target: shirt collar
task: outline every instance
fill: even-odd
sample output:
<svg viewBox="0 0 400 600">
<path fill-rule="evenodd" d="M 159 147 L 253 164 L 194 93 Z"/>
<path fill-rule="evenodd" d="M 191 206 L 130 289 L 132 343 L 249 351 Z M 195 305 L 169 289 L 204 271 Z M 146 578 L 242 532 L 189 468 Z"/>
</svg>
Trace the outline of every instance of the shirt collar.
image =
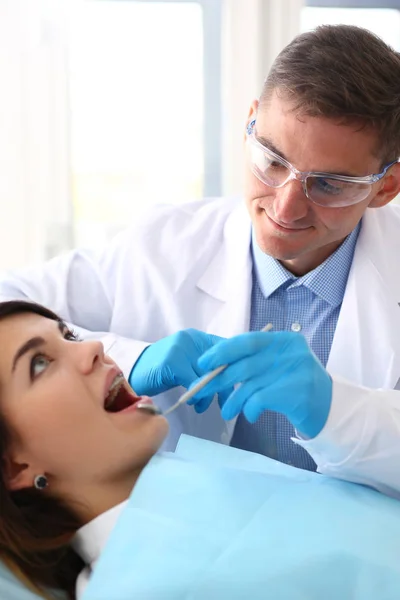
<svg viewBox="0 0 400 600">
<path fill-rule="evenodd" d="M 71 544 L 76 553 L 82 558 L 86 565 L 91 565 L 98 559 L 115 524 L 127 501 L 124 501 L 103 513 L 79 529 L 75 535 Z"/>
<path fill-rule="evenodd" d="M 308 273 L 300 277 L 295 276 L 282 266 L 280 262 L 272 257 L 262 252 L 255 240 L 254 229 L 252 236 L 252 251 L 254 272 L 263 295 L 267 298 L 273 294 L 277 289 L 286 284 L 286 289 L 292 289 L 296 287 L 304 286 L 334 307 L 339 306 L 342 302 L 358 236 L 361 226 L 361 221 L 356 227 L 346 238 L 336 251 L 320 265 Z"/>
</svg>

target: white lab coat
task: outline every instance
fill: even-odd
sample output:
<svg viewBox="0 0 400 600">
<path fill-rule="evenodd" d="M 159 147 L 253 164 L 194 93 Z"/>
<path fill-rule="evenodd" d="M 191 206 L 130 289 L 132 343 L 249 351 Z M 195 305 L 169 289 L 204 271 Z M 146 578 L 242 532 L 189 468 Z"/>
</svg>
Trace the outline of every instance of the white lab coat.
<svg viewBox="0 0 400 600">
<path fill-rule="evenodd" d="M 231 199 L 209 199 L 177 207 L 160 205 L 119 236 L 102 252 L 73 251 L 43 265 L 0 276 L 0 300 L 25 297 L 48 306 L 68 321 L 93 332 L 105 332 L 103 339 L 106 350 L 120 365 L 126 375 L 146 345 L 180 329 L 191 327 L 227 337 L 247 331 L 249 326 L 252 277 L 252 264 L 250 251 L 251 223 L 243 202 Z M 391 391 L 371 391 L 348 387 L 344 380 L 376 390 L 393 390 L 398 384 L 400 376 L 400 207 L 392 206 L 367 210 L 359 236 L 327 367 L 335 379 L 333 403 L 340 412 L 333 411 L 323 432 L 307 444 L 307 450 L 316 457 L 320 470 L 347 479 L 357 479 L 393 493 L 400 493 L 400 477 L 392 466 L 400 463 L 400 393 Z M 181 432 L 228 444 L 233 433 L 234 421 L 224 423 L 215 404 L 201 416 L 185 406 L 170 415 L 171 432 L 165 448 L 173 450 Z M 158 397 L 159 405 L 165 406 L 176 400 L 182 390 L 177 389 Z M 335 449 L 333 460 L 328 460 L 333 445 Z"/>
</svg>

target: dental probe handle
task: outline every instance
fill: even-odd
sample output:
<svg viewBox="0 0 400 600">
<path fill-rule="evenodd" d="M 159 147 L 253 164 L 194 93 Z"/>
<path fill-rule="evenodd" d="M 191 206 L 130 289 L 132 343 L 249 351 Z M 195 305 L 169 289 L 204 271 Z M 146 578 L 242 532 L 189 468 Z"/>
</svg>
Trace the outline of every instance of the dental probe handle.
<svg viewBox="0 0 400 600">
<path fill-rule="evenodd" d="M 165 411 L 163 413 L 164 416 L 170 413 L 180 406 L 188 401 L 199 391 L 206 385 L 215 377 L 225 369 L 229 365 L 221 365 L 209 373 L 199 382 L 191 389 L 187 391 L 181 396 L 177 402 Z"/>
<path fill-rule="evenodd" d="M 213 379 L 220 373 L 229 366 L 226 364 L 218 367 L 204 376 L 193 388 L 185 392 L 179 399 L 176 403 L 163 412 L 164 416 L 169 414 L 181 405 L 187 402 L 194 396 Z M 261 331 L 265 332 L 270 331 L 273 327 L 271 323 L 268 323 Z"/>
</svg>

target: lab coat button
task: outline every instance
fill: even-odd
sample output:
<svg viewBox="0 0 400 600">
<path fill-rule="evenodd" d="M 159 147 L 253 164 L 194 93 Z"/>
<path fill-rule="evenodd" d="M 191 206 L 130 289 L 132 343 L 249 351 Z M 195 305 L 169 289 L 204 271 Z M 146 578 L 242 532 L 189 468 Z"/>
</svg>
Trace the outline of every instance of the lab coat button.
<svg viewBox="0 0 400 600">
<path fill-rule="evenodd" d="M 302 328 L 300 324 L 298 323 L 292 323 L 291 328 L 291 329 L 293 332 L 297 332 L 301 331 L 301 327 Z"/>
</svg>

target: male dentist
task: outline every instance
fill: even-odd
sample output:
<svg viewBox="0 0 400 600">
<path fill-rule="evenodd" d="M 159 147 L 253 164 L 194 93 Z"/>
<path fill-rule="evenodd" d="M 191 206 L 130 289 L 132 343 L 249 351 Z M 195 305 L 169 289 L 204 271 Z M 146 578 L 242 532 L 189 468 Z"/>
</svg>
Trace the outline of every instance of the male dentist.
<svg viewBox="0 0 400 600">
<path fill-rule="evenodd" d="M 376 415 L 365 427 L 344 427 L 340 430 L 346 455 L 336 463 L 350 461 L 349 441 L 361 448 L 360 436 L 374 437 L 376 444 L 388 439 L 389 422 L 379 418 L 379 406 L 395 405 L 396 430 L 400 446 L 400 428 L 398 415 L 400 366 L 400 208 L 388 204 L 400 192 L 400 56 L 366 29 L 342 26 L 324 26 L 295 38 L 276 59 L 257 100 L 252 101 L 244 129 L 247 176 L 243 202 L 226 199 L 209 199 L 178 206 L 158 206 L 98 254 L 77 250 L 41 266 L 3 275 L 0 279 L 0 300 L 22 297 L 45 304 L 89 335 L 103 336 L 106 351 L 123 367 L 137 393 L 160 394 L 159 403 L 163 408 L 175 401 L 182 389 L 203 373 L 197 359 L 222 338 L 257 330 L 272 322 L 274 334 L 289 332 L 303 340 L 334 379 L 333 391 L 321 395 L 330 398 L 320 425 L 324 434 L 335 406 L 333 428 L 346 421 L 351 399 L 357 395 L 357 402 L 368 403 L 371 395 L 376 399 Z M 253 424 L 243 411 L 222 415 L 210 392 L 206 399 L 196 399 L 199 414 L 187 405 L 171 414 L 170 449 L 183 432 L 259 452 L 300 468 L 314 469 L 316 465 L 298 441 L 287 411 L 266 401 Z M 299 389 L 311 373 L 305 360 L 304 371 L 296 370 Z M 223 385 L 219 389 L 223 405 L 232 390 Z M 340 399 L 335 400 L 335 381 L 344 381 Z M 380 453 L 381 463 L 371 466 L 375 473 L 391 456 Z M 278 362 L 267 363 L 272 379 Z M 311 387 L 314 401 L 318 401 L 319 389 Z"/>
</svg>

